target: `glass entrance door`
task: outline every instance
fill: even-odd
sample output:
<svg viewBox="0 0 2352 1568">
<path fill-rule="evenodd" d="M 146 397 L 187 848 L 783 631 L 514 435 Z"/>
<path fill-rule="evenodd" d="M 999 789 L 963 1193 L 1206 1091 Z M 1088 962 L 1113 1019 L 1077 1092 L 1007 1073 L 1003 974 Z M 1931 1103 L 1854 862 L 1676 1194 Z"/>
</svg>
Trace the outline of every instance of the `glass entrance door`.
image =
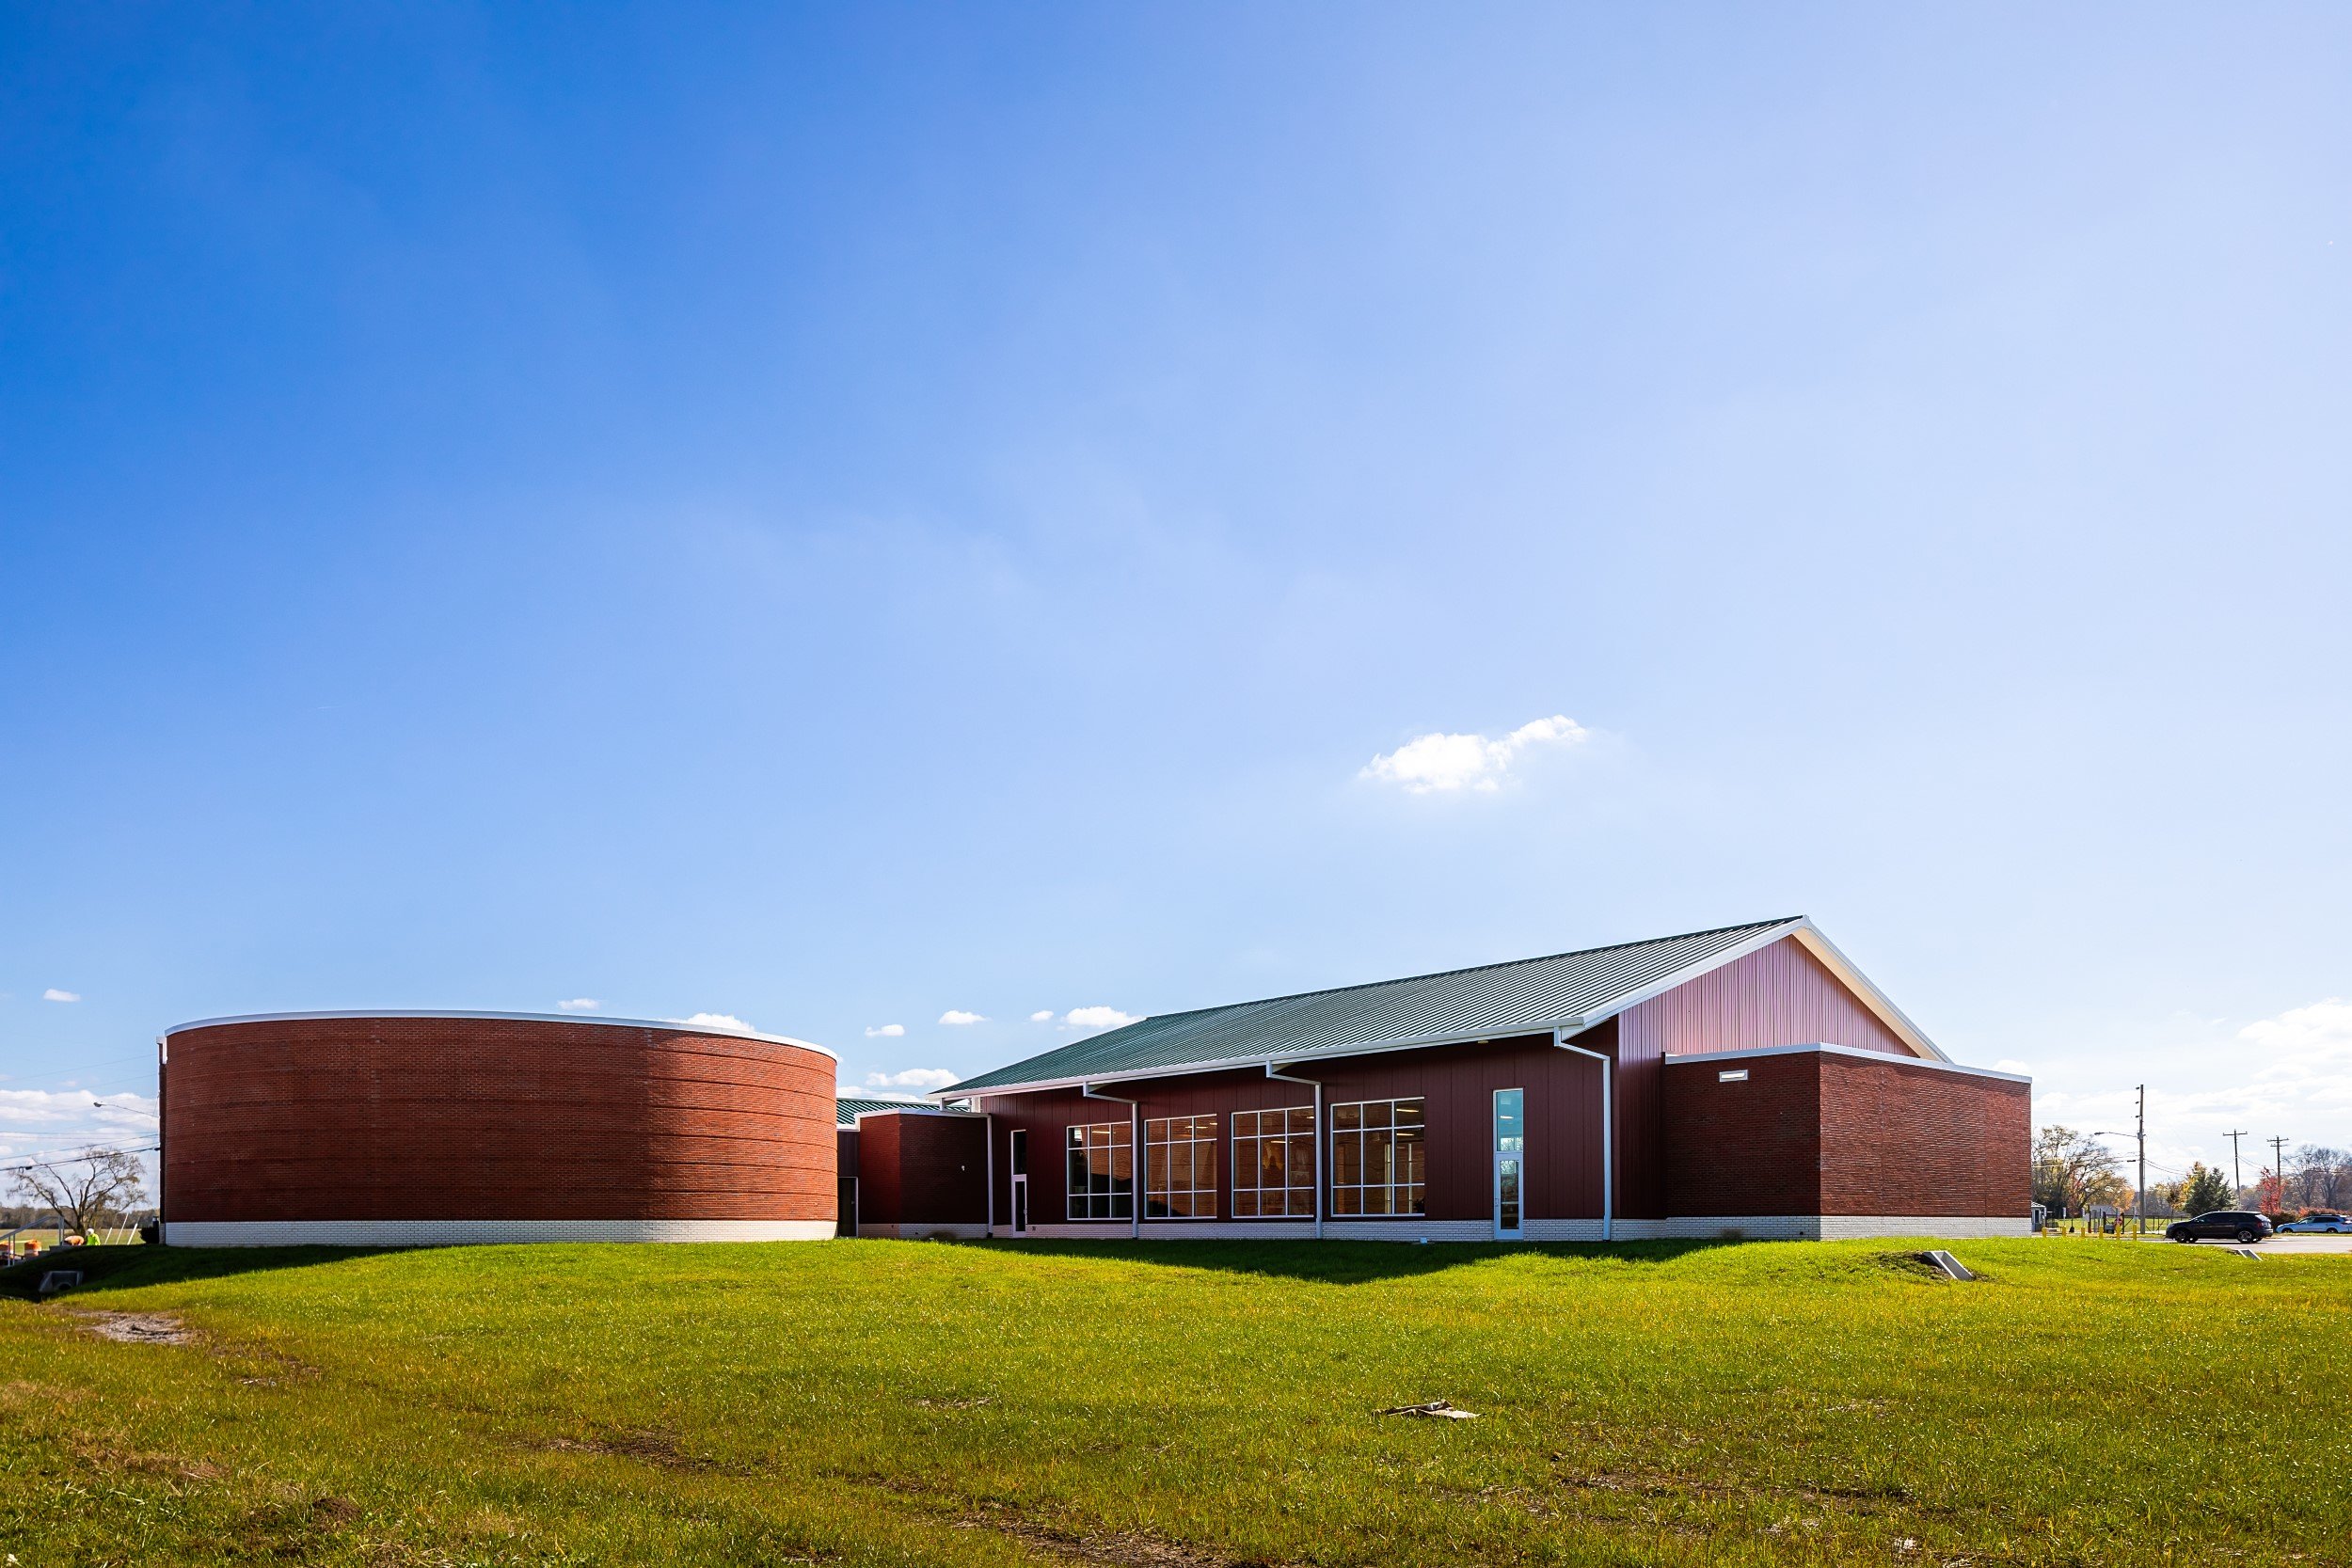
<svg viewBox="0 0 2352 1568">
<path fill-rule="evenodd" d="M 1009 1135 L 1009 1165 L 1011 1213 L 1011 1233 L 1016 1236 L 1026 1235 L 1029 1227 L 1028 1181 L 1026 1164 L 1026 1129 L 1013 1129 Z"/>
<path fill-rule="evenodd" d="M 1493 1212 L 1494 1237 L 1499 1240 L 1518 1240 L 1523 1236 L 1524 1090 L 1514 1087 L 1494 1092 L 1494 1166 Z"/>
</svg>

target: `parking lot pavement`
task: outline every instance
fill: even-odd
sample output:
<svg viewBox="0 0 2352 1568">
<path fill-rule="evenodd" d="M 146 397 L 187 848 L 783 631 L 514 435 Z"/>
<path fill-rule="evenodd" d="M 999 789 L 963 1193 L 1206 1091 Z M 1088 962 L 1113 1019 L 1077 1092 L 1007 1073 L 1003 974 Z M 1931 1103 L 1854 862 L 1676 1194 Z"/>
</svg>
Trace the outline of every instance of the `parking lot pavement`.
<svg viewBox="0 0 2352 1568">
<path fill-rule="evenodd" d="M 2276 1236 L 2256 1244 L 2256 1250 L 2265 1254 L 2304 1253 L 2328 1254 L 2352 1254 L 2352 1234 L 2296 1234 Z M 2199 1246 L 2217 1246 L 2234 1243 L 2199 1242 Z M 2151 1242 L 2160 1239 L 2152 1235 Z"/>
</svg>

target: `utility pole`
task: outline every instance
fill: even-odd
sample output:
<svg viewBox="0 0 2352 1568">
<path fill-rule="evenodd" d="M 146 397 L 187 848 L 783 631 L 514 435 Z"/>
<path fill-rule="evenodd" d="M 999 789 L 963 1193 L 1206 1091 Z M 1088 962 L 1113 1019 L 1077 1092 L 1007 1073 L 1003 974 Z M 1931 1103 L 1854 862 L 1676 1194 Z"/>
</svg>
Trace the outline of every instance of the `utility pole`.
<svg viewBox="0 0 2352 1568">
<path fill-rule="evenodd" d="M 2233 1188 L 2231 1200 L 2233 1206 L 2239 1201 L 2242 1189 L 2242 1178 L 2240 1173 L 2239 1140 L 2248 1133 L 2244 1130 L 2227 1132 L 2225 1135 L 2233 1141 Z"/>
<path fill-rule="evenodd" d="M 2286 1140 L 2282 1137 L 2275 1137 L 2269 1140 L 2274 1148 L 2274 1161 L 2273 1171 L 2277 1183 L 2277 1198 L 2281 1210 L 2285 1204 L 2283 1146 Z"/>
<path fill-rule="evenodd" d="M 2145 1194 L 2147 1169 L 2145 1145 L 2145 1084 L 2137 1085 L 2137 1128 L 2138 1171 L 2137 1200 L 2138 1236 L 2143 1240 L 2146 1234 Z"/>
</svg>

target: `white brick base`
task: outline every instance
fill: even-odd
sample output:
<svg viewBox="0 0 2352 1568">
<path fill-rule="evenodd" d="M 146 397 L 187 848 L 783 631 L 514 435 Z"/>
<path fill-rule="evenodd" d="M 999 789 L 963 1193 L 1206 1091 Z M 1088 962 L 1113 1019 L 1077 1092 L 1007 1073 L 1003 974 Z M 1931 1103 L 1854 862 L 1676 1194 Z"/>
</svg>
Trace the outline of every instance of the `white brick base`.
<svg viewBox="0 0 2352 1568">
<path fill-rule="evenodd" d="M 1972 1239 L 2030 1236 L 2030 1219 L 2007 1216 L 1910 1216 L 1776 1215 L 1772 1216 L 1677 1216 L 1661 1220 L 1618 1219 L 1613 1227 L 1616 1241 L 1656 1239 L 1836 1240 L 1901 1237 Z"/>
<path fill-rule="evenodd" d="M 834 1221 L 649 1220 L 377 1220 L 167 1222 L 163 1240 L 170 1245 L 199 1247 L 319 1245 L 354 1246 L 433 1246 L 556 1242 L 684 1242 L 811 1241 L 832 1238 L 838 1228 Z"/>
</svg>

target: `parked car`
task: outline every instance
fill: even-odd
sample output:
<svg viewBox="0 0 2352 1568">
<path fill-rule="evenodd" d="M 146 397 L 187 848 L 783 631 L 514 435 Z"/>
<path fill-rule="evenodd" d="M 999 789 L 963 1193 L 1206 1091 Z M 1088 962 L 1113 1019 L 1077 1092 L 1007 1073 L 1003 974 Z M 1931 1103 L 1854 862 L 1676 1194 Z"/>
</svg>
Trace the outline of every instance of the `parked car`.
<svg viewBox="0 0 2352 1568">
<path fill-rule="evenodd" d="M 2280 1233 L 2306 1233 L 2337 1234 L 2352 1232 L 2352 1219 L 2341 1214 L 2326 1212 L 2311 1212 L 2297 1220 L 2277 1227 Z"/>
<path fill-rule="evenodd" d="M 2174 1242 L 2192 1243 L 2201 1240 L 2222 1240 L 2248 1245 L 2270 1238 L 2274 1228 L 2270 1221 L 2259 1212 L 2237 1211 L 2216 1211 L 2173 1223 L 2166 1230 L 2167 1237 Z"/>
</svg>

